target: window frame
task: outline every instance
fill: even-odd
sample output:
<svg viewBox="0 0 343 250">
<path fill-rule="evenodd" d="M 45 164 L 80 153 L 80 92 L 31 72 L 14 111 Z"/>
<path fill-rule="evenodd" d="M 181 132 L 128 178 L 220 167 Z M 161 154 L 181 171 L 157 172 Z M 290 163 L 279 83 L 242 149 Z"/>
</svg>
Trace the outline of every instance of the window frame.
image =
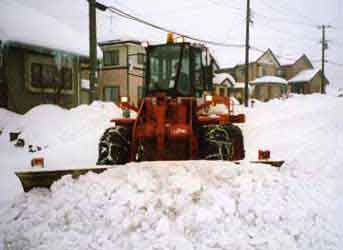
<svg viewBox="0 0 343 250">
<path fill-rule="evenodd" d="M 107 102 L 111 102 L 118 103 L 120 102 L 120 86 L 106 85 L 108 86 L 104 86 L 103 91 L 103 101 Z M 117 100 L 110 98 L 109 99 L 111 100 L 108 100 L 106 95 L 106 90 L 108 90 L 109 89 L 114 89 L 112 90 L 116 89 L 117 91 Z M 111 97 L 113 96 L 111 92 Z"/>
<path fill-rule="evenodd" d="M 114 49 L 110 50 L 105 50 L 103 53 L 103 63 L 104 67 L 115 66 L 121 65 L 120 64 L 120 50 L 118 49 Z"/>
</svg>

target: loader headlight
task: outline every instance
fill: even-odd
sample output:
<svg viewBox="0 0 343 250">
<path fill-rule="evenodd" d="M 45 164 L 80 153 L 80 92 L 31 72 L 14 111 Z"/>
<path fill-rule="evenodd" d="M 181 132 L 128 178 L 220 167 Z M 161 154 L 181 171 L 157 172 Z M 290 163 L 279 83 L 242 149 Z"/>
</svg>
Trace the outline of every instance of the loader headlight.
<svg viewBox="0 0 343 250">
<path fill-rule="evenodd" d="M 124 96 L 123 97 L 122 96 L 120 100 L 121 102 L 122 103 L 127 103 L 128 101 L 128 97 Z"/>
<path fill-rule="evenodd" d="M 205 101 L 208 102 L 212 102 L 213 100 L 213 96 L 211 95 L 206 95 L 205 97 Z"/>
</svg>

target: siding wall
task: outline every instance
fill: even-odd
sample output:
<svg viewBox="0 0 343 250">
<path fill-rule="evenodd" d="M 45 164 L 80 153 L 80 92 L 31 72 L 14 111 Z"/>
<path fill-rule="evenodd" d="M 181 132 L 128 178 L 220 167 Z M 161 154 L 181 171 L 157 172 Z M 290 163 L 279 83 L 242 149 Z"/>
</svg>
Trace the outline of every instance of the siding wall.
<svg viewBox="0 0 343 250">
<path fill-rule="evenodd" d="M 133 102 L 134 104 L 138 104 L 138 87 L 143 86 L 144 76 L 144 65 L 137 65 L 137 53 L 145 54 L 145 51 L 143 47 L 139 45 L 128 43 L 129 44 L 107 45 L 103 46 L 103 51 L 115 50 L 119 50 L 119 65 L 113 66 L 104 66 L 99 74 L 99 97 L 102 101 L 104 98 L 104 88 L 111 86 L 116 86 L 120 88 L 120 96 L 125 96 L 129 97 L 130 102 Z M 130 62 L 133 65 L 129 65 Z"/>
<path fill-rule="evenodd" d="M 0 45 L 0 107 L 6 108 L 8 103 L 7 97 L 7 85 L 5 81 L 4 68 L 4 57 L 2 56 L 1 47 Z M 1 42 L 0 44 L 1 46 Z"/>
<path fill-rule="evenodd" d="M 23 48 L 11 47 L 6 51 L 5 63 L 6 61 L 5 74 L 6 81 L 8 88 L 8 95 L 7 106 L 9 110 L 19 113 L 25 113 L 33 107 L 42 104 L 55 104 L 56 97 L 56 93 L 50 92 L 49 94 L 46 89 L 38 92 L 29 89 L 30 74 L 30 69 L 28 61 L 32 58 L 39 61 L 39 58 L 46 58 L 41 63 L 46 63 L 47 58 L 51 58 L 52 62 L 50 63 L 54 63 L 52 57 L 46 54 L 36 53 Z M 68 94 L 61 94 L 61 107 L 70 108 L 76 106 L 78 103 L 78 97 L 77 92 L 79 91 L 78 76 L 77 78 L 78 71 L 77 62 L 76 60 L 72 62 L 73 78 L 73 90 Z"/>
</svg>

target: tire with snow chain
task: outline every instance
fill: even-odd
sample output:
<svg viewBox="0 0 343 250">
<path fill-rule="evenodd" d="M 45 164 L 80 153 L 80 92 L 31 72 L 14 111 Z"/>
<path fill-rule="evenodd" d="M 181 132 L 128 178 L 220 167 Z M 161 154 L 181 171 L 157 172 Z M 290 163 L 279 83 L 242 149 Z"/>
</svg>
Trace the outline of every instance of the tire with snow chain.
<svg viewBox="0 0 343 250">
<path fill-rule="evenodd" d="M 118 126 L 107 129 L 102 136 L 99 143 L 99 149 L 97 165 L 113 165 L 124 164 L 129 161 L 130 153 L 130 144 L 131 132 L 128 128 L 121 126 Z"/>
<path fill-rule="evenodd" d="M 230 124 L 224 125 L 206 125 L 201 127 L 199 133 L 199 158 L 209 160 L 240 160 L 244 158 L 244 154 L 243 137 L 240 128 L 234 125 Z"/>
</svg>

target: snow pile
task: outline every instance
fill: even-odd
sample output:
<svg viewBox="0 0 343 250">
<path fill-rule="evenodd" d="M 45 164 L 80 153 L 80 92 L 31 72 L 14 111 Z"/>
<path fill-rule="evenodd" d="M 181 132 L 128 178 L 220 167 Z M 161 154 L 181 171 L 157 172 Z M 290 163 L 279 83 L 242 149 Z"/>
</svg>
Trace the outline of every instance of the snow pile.
<svg viewBox="0 0 343 250">
<path fill-rule="evenodd" d="M 22 192 L 21 186 L 13 172 L 19 169 L 31 168 L 30 163 L 32 158 L 37 157 L 44 157 L 45 168 L 51 169 L 72 168 L 78 168 L 88 166 L 93 166 L 97 160 L 99 138 L 108 127 L 115 125 L 109 121 L 122 116 L 122 110 L 112 103 L 98 102 L 94 102 L 90 105 L 82 105 L 70 110 L 63 109 L 57 106 L 51 105 L 43 105 L 35 107 L 24 115 L 18 115 L 0 108 L 0 130 L 4 131 L 0 134 L 0 157 L 1 161 L 0 190 L 0 207 L 4 203 L 13 198 L 14 195 Z M 16 142 L 9 142 L 9 132 L 22 131 L 19 137 L 25 141 L 25 146 L 22 148 L 18 148 L 13 145 Z M 42 150 L 35 152 L 28 152 L 31 144 L 34 150 L 39 148 Z"/>
<path fill-rule="evenodd" d="M 286 171 L 280 171 L 263 166 L 252 166 L 247 163 L 237 166 L 231 163 L 199 161 L 201 162 L 179 162 L 131 164 L 108 171 L 100 175 L 89 174 L 76 181 L 67 176 L 53 186 L 51 192 L 44 190 L 34 190 L 28 195 L 22 195 L 1 215 L 0 232 L 3 244 L 10 249 L 192 249 L 325 249 L 341 249 L 343 236 L 343 231 L 336 228 L 333 215 L 335 204 L 318 203 L 310 181 L 301 183 Z"/>
<path fill-rule="evenodd" d="M 41 105 L 34 108 L 22 116 L 16 115 L 8 111 L 2 112 L 5 118 L 1 125 L 8 131 L 21 131 L 19 138 L 24 139 L 27 145 L 38 145 L 47 148 L 56 147 L 62 144 L 64 145 L 84 137 L 94 136 L 99 131 L 103 132 L 107 127 L 111 126 L 110 119 L 121 117 L 122 113 L 121 109 L 112 103 L 94 102 L 90 105 L 82 105 L 70 110 L 63 109 L 54 105 Z"/>
<path fill-rule="evenodd" d="M 267 103 L 255 102 L 255 107 L 246 109 L 247 123 L 242 125 L 245 142 L 247 159 L 257 159 L 257 149 L 270 149 L 272 158 L 287 161 L 280 170 L 266 166 L 250 164 L 247 160 L 238 165 L 227 162 L 212 162 L 204 161 L 137 163 L 117 167 L 98 175 L 91 173 L 74 180 L 67 176 L 53 185 L 51 191 L 39 189 L 20 195 L 0 211 L 0 248 L 15 249 L 182 249 L 266 249 L 338 250 L 343 249 L 343 187 L 342 183 L 343 149 L 343 98 L 315 94 L 311 95 L 294 95 L 286 100 L 273 100 Z M 44 151 L 48 160 L 70 167 L 83 163 L 82 167 L 94 164 L 97 152 L 94 131 L 85 131 L 72 140 L 55 148 Z M 89 117 L 92 109 L 106 113 L 106 104 L 95 103 L 90 106 L 82 106 L 70 112 L 81 112 L 84 108 L 84 126 L 98 126 Z M 13 158 L 22 158 L 20 151 L 9 151 Z M 5 167 L 10 161 L 8 156 L 3 158 Z M 18 184 L 9 181 L 15 189 Z M 13 192 L 8 185 L 6 191 Z M 69 122 L 66 115 L 66 129 Z M 75 128 L 83 128 L 74 124 Z"/>
</svg>

